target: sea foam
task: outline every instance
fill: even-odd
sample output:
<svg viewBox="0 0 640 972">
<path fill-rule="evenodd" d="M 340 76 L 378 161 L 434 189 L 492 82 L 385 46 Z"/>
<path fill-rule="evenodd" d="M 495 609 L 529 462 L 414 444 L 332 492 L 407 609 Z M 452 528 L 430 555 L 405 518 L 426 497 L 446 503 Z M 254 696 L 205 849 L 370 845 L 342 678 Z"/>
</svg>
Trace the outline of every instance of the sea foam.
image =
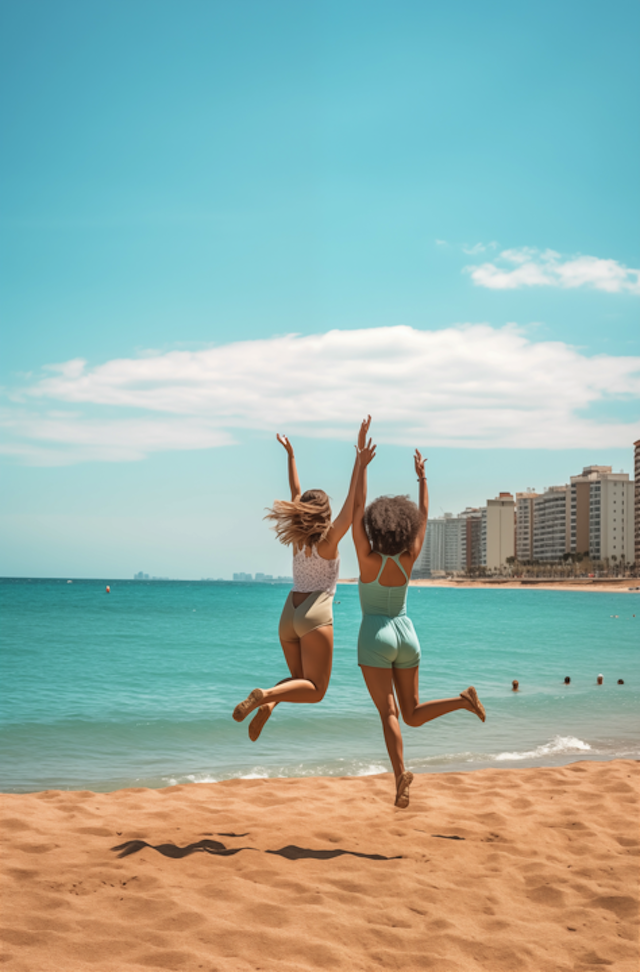
<svg viewBox="0 0 640 972">
<path fill-rule="evenodd" d="M 586 742 L 572 736 L 555 736 L 550 741 L 531 750 L 526 751 L 504 752 L 498 754 L 493 757 L 496 761 L 513 761 L 537 759 L 552 755 L 568 754 L 592 751 L 592 747 Z"/>
</svg>

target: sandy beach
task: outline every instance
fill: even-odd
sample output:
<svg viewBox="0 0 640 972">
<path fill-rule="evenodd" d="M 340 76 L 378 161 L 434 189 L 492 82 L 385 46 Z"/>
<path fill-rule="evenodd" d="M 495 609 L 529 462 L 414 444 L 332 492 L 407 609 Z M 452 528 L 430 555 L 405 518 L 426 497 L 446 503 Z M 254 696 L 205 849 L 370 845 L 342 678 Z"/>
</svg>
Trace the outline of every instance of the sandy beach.
<svg viewBox="0 0 640 972">
<path fill-rule="evenodd" d="M 409 586 L 422 587 L 469 589 L 489 589 L 498 590 L 502 589 L 523 590 L 529 589 L 542 590 L 581 591 L 620 593 L 640 593 L 640 578 L 612 579 L 577 579 L 573 580 L 561 579 L 557 580 L 549 579 L 492 579 L 478 580 L 441 578 L 443 579 L 412 579 Z M 340 579 L 339 584 L 357 584 L 357 578 Z"/>
<path fill-rule="evenodd" d="M 443 587 L 470 589 L 511 589 L 524 590 L 528 589 L 541 590 L 580 591 L 619 593 L 640 593 L 640 582 L 637 578 L 627 579 L 618 579 L 560 580 L 544 579 L 504 580 L 500 579 L 479 581 L 463 580 L 414 580 L 410 582 L 412 586 Z"/>
<path fill-rule="evenodd" d="M 221 972 L 300 972 L 317 969 L 458 972 L 585 972 L 606 967 L 621 972 L 638 971 L 638 763 L 626 759 L 609 762 L 581 762 L 558 768 L 493 770 L 416 776 L 408 810 L 392 807 L 392 777 L 237 780 L 156 790 L 130 789 L 104 794 L 56 791 L 2 796 L 3 868 L 3 967 L 11 972 L 152 969 Z"/>
</svg>

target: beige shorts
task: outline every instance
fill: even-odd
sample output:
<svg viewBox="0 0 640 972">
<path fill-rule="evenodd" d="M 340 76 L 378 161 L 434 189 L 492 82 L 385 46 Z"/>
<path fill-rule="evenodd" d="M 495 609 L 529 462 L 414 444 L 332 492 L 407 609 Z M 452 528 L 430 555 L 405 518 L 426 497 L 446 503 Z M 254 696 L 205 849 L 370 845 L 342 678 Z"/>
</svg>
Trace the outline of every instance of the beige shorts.
<svg viewBox="0 0 640 972">
<path fill-rule="evenodd" d="M 294 641 L 299 640 L 305 635 L 319 627 L 333 624 L 332 607 L 334 595 L 323 591 L 311 592 L 302 603 L 296 608 L 293 603 L 293 592 L 289 593 L 282 612 L 279 625 L 279 636 L 284 641 Z"/>
</svg>

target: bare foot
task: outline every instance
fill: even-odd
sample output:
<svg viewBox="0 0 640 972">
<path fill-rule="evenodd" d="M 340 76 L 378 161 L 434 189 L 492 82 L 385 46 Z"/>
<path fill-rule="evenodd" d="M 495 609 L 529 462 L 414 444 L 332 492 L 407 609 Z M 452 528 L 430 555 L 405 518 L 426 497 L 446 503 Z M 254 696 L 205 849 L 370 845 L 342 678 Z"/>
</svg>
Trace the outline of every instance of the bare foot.
<svg viewBox="0 0 640 972">
<path fill-rule="evenodd" d="M 272 707 L 269 705 L 262 705 L 250 723 L 248 731 L 249 737 L 254 743 L 258 739 L 264 726 L 272 713 Z"/>
<path fill-rule="evenodd" d="M 248 697 L 236 706 L 233 712 L 233 716 L 234 720 L 240 722 L 244 720 L 249 713 L 259 706 L 263 699 L 264 693 L 262 689 L 256 688 L 248 696 Z"/>
<path fill-rule="evenodd" d="M 480 718 L 482 722 L 485 722 L 486 718 L 485 708 L 478 698 L 477 692 L 472 685 L 468 689 L 460 693 L 461 698 L 468 702 L 470 706 L 470 711 L 472 711 Z"/>
<path fill-rule="evenodd" d="M 409 795 L 409 789 L 414 777 L 411 772 L 405 771 L 401 775 L 397 783 L 397 791 L 395 803 L 395 806 L 399 808 L 404 808 L 408 807 L 410 798 Z"/>
</svg>

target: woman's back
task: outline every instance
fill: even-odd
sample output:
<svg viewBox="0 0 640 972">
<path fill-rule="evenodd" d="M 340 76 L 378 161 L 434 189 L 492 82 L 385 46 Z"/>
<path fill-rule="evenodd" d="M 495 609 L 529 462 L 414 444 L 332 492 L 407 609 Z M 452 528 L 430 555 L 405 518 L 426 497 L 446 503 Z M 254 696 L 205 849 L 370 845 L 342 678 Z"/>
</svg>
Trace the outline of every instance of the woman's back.
<svg viewBox="0 0 640 972">
<path fill-rule="evenodd" d="M 397 617 L 406 615 L 406 602 L 408 589 L 409 575 L 401 561 L 402 554 L 392 556 L 379 554 L 382 562 L 374 579 L 366 581 L 359 577 L 359 595 L 363 615 L 374 615 L 390 617 Z M 400 583 L 392 583 L 399 576 L 405 579 Z M 390 560 L 397 570 L 389 562 Z"/>
<path fill-rule="evenodd" d="M 309 593 L 320 590 L 335 594 L 339 571 L 340 560 L 338 555 L 332 559 L 328 559 L 320 555 L 317 546 L 294 550 L 293 563 L 293 591 Z"/>
</svg>

